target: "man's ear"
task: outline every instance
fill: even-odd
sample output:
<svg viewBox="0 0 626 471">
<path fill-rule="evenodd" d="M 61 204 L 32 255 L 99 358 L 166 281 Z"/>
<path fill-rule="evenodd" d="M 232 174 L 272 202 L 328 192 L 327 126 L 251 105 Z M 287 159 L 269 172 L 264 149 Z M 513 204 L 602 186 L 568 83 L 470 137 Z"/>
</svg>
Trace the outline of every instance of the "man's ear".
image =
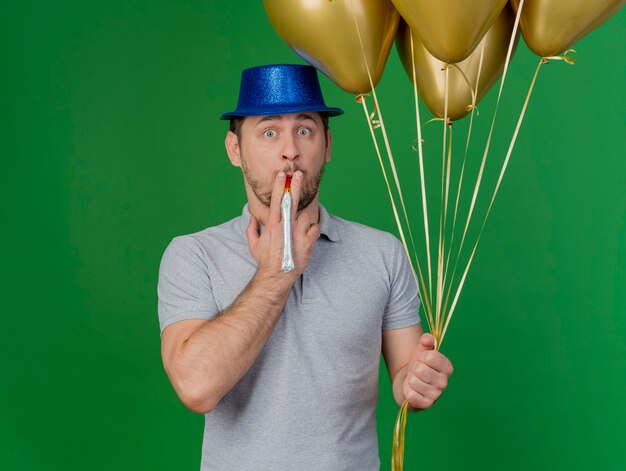
<svg viewBox="0 0 626 471">
<path fill-rule="evenodd" d="M 232 165 L 237 167 L 241 167 L 241 163 L 239 141 L 237 136 L 233 131 L 228 131 L 225 140 L 225 147 L 230 161 Z"/>
<path fill-rule="evenodd" d="M 330 162 L 331 158 L 332 140 L 332 135 L 330 129 L 328 129 L 327 132 L 327 143 L 325 157 L 325 162 Z"/>
</svg>

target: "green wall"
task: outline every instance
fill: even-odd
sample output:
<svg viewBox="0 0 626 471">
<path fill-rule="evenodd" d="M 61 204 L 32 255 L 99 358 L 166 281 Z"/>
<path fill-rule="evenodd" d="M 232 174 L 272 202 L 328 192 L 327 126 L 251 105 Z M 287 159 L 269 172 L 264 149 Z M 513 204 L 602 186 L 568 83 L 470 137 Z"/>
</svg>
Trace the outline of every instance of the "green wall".
<svg viewBox="0 0 626 471">
<path fill-rule="evenodd" d="M 0 468 L 10 470 L 198 469 L 203 420 L 180 405 L 163 371 L 160 358 L 156 287 L 160 256 L 172 236 L 199 230 L 237 215 L 244 201 L 241 178 L 226 158 L 222 144 L 226 126 L 216 116 L 235 107 L 240 69 L 264 63 L 300 61 L 272 30 L 260 2 L 114 1 L 106 2 L 7 2 L 0 30 L 2 49 L 2 275 L 3 323 L 0 338 L 3 371 L 0 389 Z M 443 349 L 457 367 L 448 391 L 433 410 L 408 417 L 406 469 L 494 470 L 563 469 L 623 469 L 626 464 L 626 161 L 624 157 L 626 53 L 626 10 L 577 44 L 578 64 L 553 63 L 543 68 L 503 186 L 494 208 Z M 322 187 L 322 201 L 339 216 L 396 232 L 384 184 L 359 105 L 324 78 L 327 103 L 345 108 L 346 115 L 333 121 L 334 155 Z M 417 228 L 420 220 L 412 139 L 411 89 L 394 50 L 378 91 Z M 502 158 L 537 59 L 521 44 L 512 64 L 496 128 L 493 163 Z M 379 421 L 383 469 L 389 469 L 391 430 L 396 413 L 383 369 Z M 481 104 L 475 132 L 477 142 L 484 138 L 495 97 L 493 91 Z M 438 159 L 439 124 L 426 127 L 426 143 L 432 159 Z M 462 148 L 462 133 L 456 133 L 456 148 Z"/>
</svg>

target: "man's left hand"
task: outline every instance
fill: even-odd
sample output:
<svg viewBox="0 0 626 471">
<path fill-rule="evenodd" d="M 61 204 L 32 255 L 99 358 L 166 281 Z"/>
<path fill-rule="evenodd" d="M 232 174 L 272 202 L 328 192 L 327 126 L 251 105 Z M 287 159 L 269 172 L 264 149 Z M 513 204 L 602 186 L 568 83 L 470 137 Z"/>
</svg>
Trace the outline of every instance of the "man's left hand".
<svg viewBox="0 0 626 471">
<path fill-rule="evenodd" d="M 435 350 L 435 338 L 430 334 L 425 333 L 420 338 L 419 344 L 413 354 L 407 368 L 407 374 L 403 386 L 403 392 L 411 407 L 416 410 L 429 409 L 439 398 L 448 385 L 448 380 L 453 372 L 453 366 L 449 359 L 442 354 Z"/>
</svg>

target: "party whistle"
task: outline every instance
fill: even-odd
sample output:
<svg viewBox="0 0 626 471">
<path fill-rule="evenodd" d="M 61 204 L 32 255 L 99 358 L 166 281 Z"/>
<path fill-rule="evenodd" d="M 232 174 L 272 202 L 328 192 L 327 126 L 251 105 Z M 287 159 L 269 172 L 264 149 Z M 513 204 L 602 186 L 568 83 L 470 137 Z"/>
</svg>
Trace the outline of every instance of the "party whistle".
<svg viewBox="0 0 626 471">
<path fill-rule="evenodd" d="M 287 177 L 283 197 L 281 201 L 281 212 L 283 227 L 283 242 L 282 271 L 286 273 L 290 271 L 294 268 L 294 262 L 292 252 L 292 198 L 290 189 L 291 177 Z"/>
</svg>

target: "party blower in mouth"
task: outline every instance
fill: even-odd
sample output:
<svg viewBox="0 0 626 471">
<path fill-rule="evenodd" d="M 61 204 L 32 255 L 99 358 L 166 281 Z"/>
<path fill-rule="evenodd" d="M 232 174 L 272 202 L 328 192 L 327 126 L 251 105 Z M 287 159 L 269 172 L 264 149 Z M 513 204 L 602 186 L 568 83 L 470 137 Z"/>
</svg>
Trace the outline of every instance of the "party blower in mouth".
<svg viewBox="0 0 626 471">
<path fill-rule="evenodd" d="M 283 227 L 283 242 L 282 271 L 286 273 L 290 271 L 294 268 L 294 264 L 292 250 L 292 199 L 290 187 L 291 183 L 291 177 L 287 177 L 283 197 L 281 201 L 281 212 Z"/>
</svg>

